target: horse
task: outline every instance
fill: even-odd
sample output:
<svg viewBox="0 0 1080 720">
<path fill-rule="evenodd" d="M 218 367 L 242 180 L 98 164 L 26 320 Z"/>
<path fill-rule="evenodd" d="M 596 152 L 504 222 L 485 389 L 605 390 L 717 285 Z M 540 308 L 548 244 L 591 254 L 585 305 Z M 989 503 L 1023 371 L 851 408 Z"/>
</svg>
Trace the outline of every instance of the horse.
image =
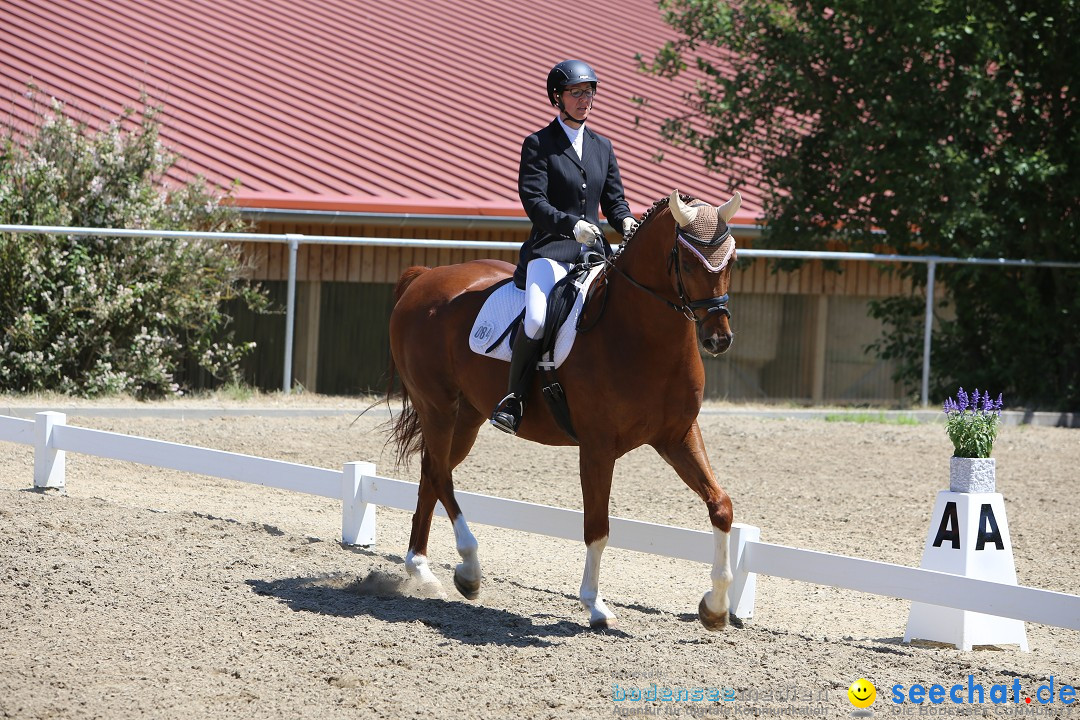
<svg viewBox="0 0 1080 720">
<path fill-rule="evenodd" d="M 742 202 L 739 192 L 718 208 L 675 191 L 646 210 L 637 228 L 604 269 L 579 318 L 580 333 L 558 372 L 578 440 L 586 554 L 579 596 L 593 628 L 617 628 L 617 619 L 599 593 L 600 562 L 609 534 L 609 499 L 615 460 L 637 447 L 650 444 L 705 504 L 715 540 L 710 587 L 698 605 L 699 619 L 708 630 L 720 630 L 728 622 L 729 536 L 732 520 L 732 500 L 715 480 L 697 420 L 704 392 L 704 369 L 698 345 L 714 356 L 726 351 L 734 340 L 727 304 L 735 247 L 727 224 Z M 440 500 L 453 526 L 456 548 L 462 560 L 452 576 L 457 589 L 467 600 L 478 597 L 482 576 L 477 543 L 455 498 L 452 473 L 473 448 L 478 432 L 506 390 L 508 364 L 470 351 L 469 334 L 476 315 L 496 284 L 513 275 L 514 265 L 497 260 L 476 260 L 436 268 L 409 267 L 399 276 L 389 326 L 391 352 L 389 402 L 395 374 L 399 377 L 403 410 L 389 422 L 399 465 L 421 455 L 421 475 L 405 565 L 408 574 L 421 583 L 440 586 L 426 559 L 430 526 L 436 502 Z M 539 380 L 534 378 L 518 437 L 551 446 L 574 444 L 541 398 Z"/>
</svg>

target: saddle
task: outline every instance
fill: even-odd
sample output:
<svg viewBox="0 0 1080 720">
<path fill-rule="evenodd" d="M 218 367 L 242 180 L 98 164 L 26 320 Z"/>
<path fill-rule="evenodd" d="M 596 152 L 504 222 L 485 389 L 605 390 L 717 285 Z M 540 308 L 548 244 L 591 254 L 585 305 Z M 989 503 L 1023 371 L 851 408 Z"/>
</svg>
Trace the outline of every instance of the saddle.
<svg viewBox="0 0 1080 720">
<path fill-rule="evenodd" d="M 573 265 L 567 275 L 556 283 L 549 295 L 544 332 L 541 341 L 541 358 L 536 367 L 540 370 L 543 394 L 557 421 L 570 438 L 577 442 L 570 418 L 565 393 L 555 374 L 570 352 L 578 332 L 578 324 L 588 290 L 604 266 L 604 260 L 587 258 L 581 263 Z M 515 333 L 521 331 L 524 314 L 525 293 L 508 279 L 497 285 L 480 310 L 470 332 L 470 348 L 476 353 L 508 362 L 511 358 L 511 350 Z"/>
<path fill-rule="evenodd" d="M 603 266 L 602 262 L 590 262 L 573 265 L 570 273 L 558 283 L 549 295 L 547 319 L 545 326 L 545 359 L 552 369 L 558 368 L 570 353 L 577 333 L 577 322 L 583 307 L 585 294 Z M 509 277 L 496 285 L 478 313 L 470 330 L 470 349 L 478 354 L 509 362 L 515 328 L 519 327 L 524 315 L 525 292 L 512 283 Z M 563 298 L 563 289 L 569 290 L 569 302 Z M 556 312 L 552 313 L 553 304 Z"/>
</svg>

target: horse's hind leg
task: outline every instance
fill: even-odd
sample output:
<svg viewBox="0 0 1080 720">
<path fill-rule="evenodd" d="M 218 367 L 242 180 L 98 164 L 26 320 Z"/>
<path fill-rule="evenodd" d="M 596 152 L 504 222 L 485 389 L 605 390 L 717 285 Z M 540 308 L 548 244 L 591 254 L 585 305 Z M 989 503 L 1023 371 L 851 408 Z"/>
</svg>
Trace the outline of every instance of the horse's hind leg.
<svg viewBox="0 0 1080 720">
<path fill-rule="evenodd" d="M 463 407 L 460 412 L 452 414 L 421 412 L 421 419 L 425 443 L 422 460 L 420 485 L 406 562 L 407 571 L 423 583 L 439 584 L 428 565 L 427 548 L 431 520 L 436 502 L 441 501 L 453 524 L 457 549 L 463 560 L 457 567 L 454 578 L 455 585 L 463 595 L 470 599 L 478 595 L 481 576 L 480 566 L 477 557 L 477 542 L 469 529 L 453 495 L 452 470 L 466 457 L 485 418 L 472 409 Z"/>
<path fill-rule="evenodd" d="M 478 543 L 468 526 L 453 495 L 452 472 L 467 456 L 475 442 L 479 429 L 487 419 L 470 406 L 462 405 L 458 412 L 450 451 L 448 472 L 449 480 L 445 487 L 447 496 L 442 501 L 452 520 L 455 536 L 456 548 L 463 561 L 455 567 L 454 583 L 459 592 L 469 600 L 478 597 L 482 575 L 477 553 Z"/>
<path fill-rule="evenodd" d="M 716 483 L 703 443 L 698 425 L 695 421 L 683 439 L 664 446 L 658 445 L 654 446 L 663 458 L 672 466 L 687 485 L 698 494 L 706 504 L 713 531 L 715 544 L 713 565 L 711 573 L 712 589 L 704 594 L 698 608 L 700 620 L 708 630 L 721 630 L 728 621 L 729 605 L 727 592 L 732 580 L 729 555 L 729 541 L 732 518 L 732 507 L 729 495 Z"/>
<path fill-rule="evenodd" d="M 408 574 L 424 585 L 442 586 L 429 568 L 427 555 L 427 546 L 431 520 L 437 498 L 434 487 L 430 481 L 426 480 L 426 473 L 422 470 L 417 502 L 413 517 L 408 551 L 405 560 L 405 564 Z M 422 465 L 426 465 L 426 454 Z"/>
</svg>

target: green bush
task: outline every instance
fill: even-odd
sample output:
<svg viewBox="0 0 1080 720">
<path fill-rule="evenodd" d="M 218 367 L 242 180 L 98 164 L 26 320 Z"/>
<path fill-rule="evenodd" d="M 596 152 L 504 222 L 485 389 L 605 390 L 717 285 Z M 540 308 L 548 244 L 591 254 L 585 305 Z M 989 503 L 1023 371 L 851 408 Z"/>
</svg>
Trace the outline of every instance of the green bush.
<svg viewBox="0 0 1080 720">
<path fill-rule="evenodd" d="M 232 342 L 222 302 L 239 297 L 255 310 L 266 305 L 260 290 L 248 283 L 238 247 L 215 241 L 0 233 L 0 390 L 23 392 L 48 390 L 82 396 L 120 392 L 146 399 L 184 392 L 183 370 L 199 366 L 223 382 L 237 381 L 240 360 L 254 344 Z M 38 113 L 30 131 L 9 119 L 0 149 L 0 223 L 15 224 L 237 232 L 244 227 L 237 211 L 220 203 L 223 194 L 208 187 L 202 177 L 179 187 L 165 179 L 178 160 L 159 140 L 157 118 L 162 108 L 146 104 L 141 114 L 129 109 L 97 131 L 71 120 L 58 100 L 44 109 L 32 93 Z"/>
</svg>

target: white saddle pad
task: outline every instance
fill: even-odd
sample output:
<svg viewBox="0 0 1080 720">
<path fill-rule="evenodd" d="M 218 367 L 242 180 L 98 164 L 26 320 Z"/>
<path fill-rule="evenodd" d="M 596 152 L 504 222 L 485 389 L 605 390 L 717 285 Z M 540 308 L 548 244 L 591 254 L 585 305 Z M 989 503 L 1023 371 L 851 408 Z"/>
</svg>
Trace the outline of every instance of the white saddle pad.
<svg viewBox="0 0 1080 720">
<path fill-rule="evenodd" d="M 470 347 L 476 353 L 504 361 L 511 360 L 511 349 L 509 332 L 494 348 L 490 347 L 521 313 L 524 307 L 525 293 L 510 281 L 492 293 L 479 312 L 470 332 Z M 557 334 L 553 360 L 555 369 L 559 367 L 569 354 L 577 334 L 576 327 L 584 302 L 586 291 L 603 267 L 600 263 L 575 283 L 579 289 L 574 305 Z"/>
</svg>

